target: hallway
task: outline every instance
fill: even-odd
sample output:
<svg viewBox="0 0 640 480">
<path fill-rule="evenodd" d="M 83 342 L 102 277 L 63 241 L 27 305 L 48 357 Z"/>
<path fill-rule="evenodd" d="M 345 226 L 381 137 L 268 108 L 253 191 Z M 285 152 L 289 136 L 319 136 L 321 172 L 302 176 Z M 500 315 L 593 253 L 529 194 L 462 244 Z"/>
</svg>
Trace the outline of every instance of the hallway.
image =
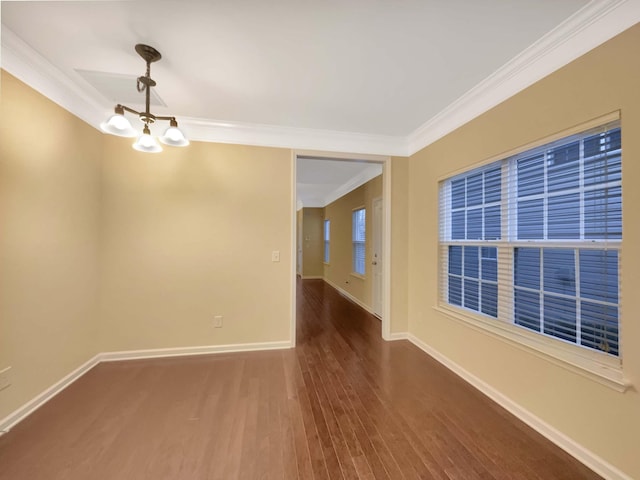
<svg viewBox="0 0 640 480">
<path fill-rule="evenodd" d="M 101 363 L 0 439 L 0 480 L 213 479 L 410 479 L 586 479 L 600 478 L 406 341 L 382 342 L 379 321 L 341 296 L 322 280 L 298 280 L 298 344 L 296 349 Z"/>
<path fill-rule="evenodd" d="M 322 418 L 316 425 L 321 444 L 334 446 L 323 450 L 330 478 L 349 478 L 504 479 L 583 479 L 599 477 L 407 341 L 383 342 L 379 321 L 339 295 L 336 291 L 321 280 L 298 281 L 298 359 L 315 418 Z M 318 469 L 316 477 L 323 478 L 322 469 Z"/>
</svg>

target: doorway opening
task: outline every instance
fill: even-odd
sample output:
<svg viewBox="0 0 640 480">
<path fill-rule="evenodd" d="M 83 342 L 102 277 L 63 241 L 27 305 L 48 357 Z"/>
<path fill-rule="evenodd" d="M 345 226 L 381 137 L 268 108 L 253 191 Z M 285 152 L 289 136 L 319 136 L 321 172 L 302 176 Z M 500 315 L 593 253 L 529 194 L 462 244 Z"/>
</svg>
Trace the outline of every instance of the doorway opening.
<svg viewBox="0 0 640 480">
<path fill-rule="evenodd" d="M 294 197 L 292 203 L 292 289 L 291 294 L 292 304 L 290 333 L 293 346 L 296 341 L 296 278 L 315 278 L 323 280 L 351 300 L 380 319 L 382 339 L 390 340 L 390 258 L 391 178 L 390 157 L 375 155 L 361 155 L 297 150 L 292 153 L 293 173 L 292 177 Z"/>
</svg>

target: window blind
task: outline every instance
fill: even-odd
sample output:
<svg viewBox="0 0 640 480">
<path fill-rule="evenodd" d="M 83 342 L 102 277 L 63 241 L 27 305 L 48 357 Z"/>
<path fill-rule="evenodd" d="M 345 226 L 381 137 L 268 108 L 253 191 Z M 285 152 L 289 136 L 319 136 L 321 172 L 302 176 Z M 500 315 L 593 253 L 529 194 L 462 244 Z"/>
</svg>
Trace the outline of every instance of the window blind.
<svg viewBox="0 0 640 480">
<path fill-rule="evenodd" d="M 622 231 L 621 150 L 621 131 L 619 122 L 613 122 L 523 152 L 445 180 L 440 184 L 440 297 L 442 303 L 563 341 L 616 356 L 620 355 L 620 266 Z"/>
<path fill-rule="evenodd" d="M 353 272 L 363 275 L 365 274 L 365 250 L 366 228 L 366 212 L 364 208 L 353 210 L 352 217 L 352 250 Z"/>
<path fill-rule="evenodd" d="M 330 259 L 330 219 L 326 219 L 324 222 L 324 230 L 323 234 L 324 242 L 324 263 L 329 263 Z"/>
</svg>

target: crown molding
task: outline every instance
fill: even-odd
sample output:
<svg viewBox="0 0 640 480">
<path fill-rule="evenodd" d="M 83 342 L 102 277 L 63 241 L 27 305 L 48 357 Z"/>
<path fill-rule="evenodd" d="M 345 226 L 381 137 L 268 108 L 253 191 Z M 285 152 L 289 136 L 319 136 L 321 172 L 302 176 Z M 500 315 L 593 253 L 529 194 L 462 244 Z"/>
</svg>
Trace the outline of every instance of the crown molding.
<svg viewBox="0 0 640 480">
<path fill-rule="evenodd" d="M 233 122 L 225 122 L 191 118 L 180 118 L 180 124 L 190 139 L 197 141 L 251 145 L 284 148 L 397 156 L 410 156 L 544 77 L 640 21 L 640 0 L 593 0 L 583 8 L 407 136 L 392 136 Z M 25 83 L 95 128 L 111 113 L 113 107 L 80 87 L 69 77 L 36 52 L 13 32 L 3 25 L 1 47 L 0 66 Z"/>
<path fill-rule="evenodd" d="M 408 155 L 412 155 L 524 89 L 596 47 L 640 21 L 640 2 L 636 0 L 593 0 L 584 7 L 537 41 L 410 134 L 407 139 L 407 147 Z"/>
<path fill-rule="evenodd" d="M 324 198 L 324 203 L 323 207 L 328 205 L 376 177 L 382 174 L 383 168 L 381 164 L 372 164 L 357 175 L 353 177 L 347 182 L 335 189 Z"/>
<path fill-rule="evenodd" d="M 335 152 L 348 152 L 365 154 L 406 155 L 406 139 L 402 137 L 313 129 L 210 120 L 180 117 L 180 125 L 190 140 L 198 141 L 300 149 L 308 149 Z M 73 80 L 38 53 L 6 26 L 2 25 L 0 65 L 5 70 L 68 111 L 99 130 L 99 125 L 112 113 L 113 105 L 99 100 L 88 92 L 81 90 Z"/>
<path fill-rule="evenodd" d="M 338 186 L 330 192 L 323 196 L 316 195 L 314 196 L 309 195 L 299 200 L 297 206 L 300 208 L 323 208 L 383 173 L 383 168 L 382 164 L 372 164 L 363 170 L 343 184 Z M 302 183 L 297 183 L 299 189 L 307 185 Z"/>
<path fill-rule="evenodd" d="M 367 134 L 326 130 L 300 128 L 236 122 L 217 121 L 180 117 L 180 126 L 185 132 L 190 140 L 210 142 L 239 144 L 332 152 L 349 152 L 359 154 L 390 155 L 407 155 L 406 137 Z"/>
<path fill-rule="evenodd" d="M 110 110 L 84 91 L 79 90 L 78 86 L 66 75 L 33 49 L 18 36 L 4 25 L 1 25 L 1 41 L 0 66 L 5 70 L 49 99 L 82 120 L 98 129 L 100 124 L 106 117 Z"/>
</svg>

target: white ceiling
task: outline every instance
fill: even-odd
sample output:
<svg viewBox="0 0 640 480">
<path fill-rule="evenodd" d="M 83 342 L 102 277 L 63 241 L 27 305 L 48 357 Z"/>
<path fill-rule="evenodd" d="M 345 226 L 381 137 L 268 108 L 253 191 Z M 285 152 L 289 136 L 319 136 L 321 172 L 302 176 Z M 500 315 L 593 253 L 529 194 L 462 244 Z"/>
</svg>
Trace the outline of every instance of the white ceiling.
<svg viewBox="0 0 640 480">
<path fill-rule="evenodd" d="M 147 43 L 159 49 L 165 58 L 151 69 L 158 82 L 157 90 L 175 116 L 384 135 L 407 135 L 587 3 L 583 0 L 437 0 L 372 1 L 368 0 L 325 0 L 320 2 L 245 0 L 190 1 L 154 0 L 142 1 L 2 2 L 2 23 L 90 94 L 95 94 L 75 69 L 121 74 L 143 74 L 145 65 L 132 48 L 137 43 Z"/>
<path fill-rule="evenodd" d="M 122 74 L 143 74 L 144 64 L 133 50 L 135 43 L 147 43 L 159 49 L 165 58 L 151 69 L 159 84 L 157 90 L 175 116 L 386 135 L 407 135 L 587 3 L 583 0 L 460 0 L 422 1 L 324 0 L 320 2 L 246 0 L 188 1 L 145 1 L 4 2 L 1 22 L 82 87 L 88 87 L 74 71 L 80 69 Z"/>
<path fill-rule="evenodd" d="M 116 102 L 125 102 L 104 85 L 105 81 L 144 74 L 144 63 L 132 49 L 136 43 L 148 43 L 161 51 L 163 59 L 152 66 L 152 77 L 159 83 L 155 91 L 166 106 L 154 108 L 154 113 L 175 115 L 191 139 L 365 153 L 407 155 L 627 27 L 640 20 L 639 0 L 329 0 L 316 2 L 293 0 L 133 0 L 125 1 L 2 1 L 2 66 L 96 127 Z"/>
<path fill-rule="evenodd" d="M 297 195 L 298 208 L 305 207 L 323 207 L 351 191 L 383 173 L 383 167 L 381 163 L 298 156 L 296 165 Z"/>
</svg>

